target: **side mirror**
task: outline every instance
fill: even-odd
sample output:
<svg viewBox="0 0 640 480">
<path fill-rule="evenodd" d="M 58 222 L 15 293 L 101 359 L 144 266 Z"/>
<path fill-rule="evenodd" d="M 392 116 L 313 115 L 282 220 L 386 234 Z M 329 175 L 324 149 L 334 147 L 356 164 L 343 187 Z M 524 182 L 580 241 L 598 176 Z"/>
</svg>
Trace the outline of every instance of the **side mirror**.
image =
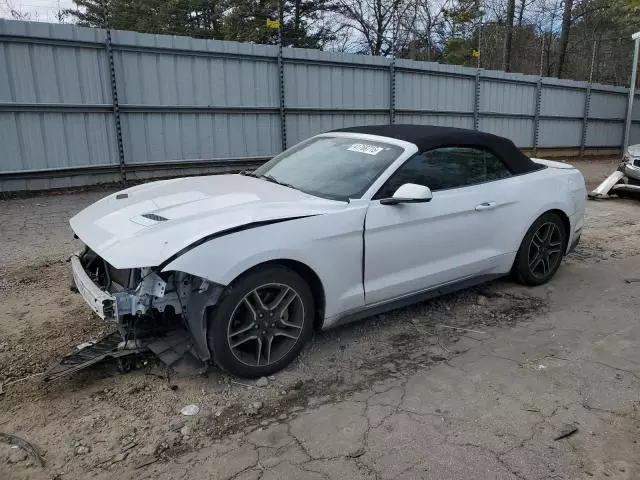
<svg viewBox="0 0 640 480">
<path fill-rule="evenodd" d="M 380 203 L 384 205 L 394 205 L 402 203 L 425 203 L 431 201 L 433 197 L 431 190 L 427 187 L 422 185 L 407 183 L 398 188 L 391 198 L 382 199 Z"/>
</svg>

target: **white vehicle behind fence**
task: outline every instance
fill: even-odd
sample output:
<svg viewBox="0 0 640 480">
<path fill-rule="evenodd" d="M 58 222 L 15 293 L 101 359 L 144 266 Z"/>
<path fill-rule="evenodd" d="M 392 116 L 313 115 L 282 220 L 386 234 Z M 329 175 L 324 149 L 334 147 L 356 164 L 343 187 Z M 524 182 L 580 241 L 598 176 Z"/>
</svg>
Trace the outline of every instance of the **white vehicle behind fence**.
<svg viewBox="0 0 640 480">
<path fill-rule="evenodd" d="M 640 144 L 636 144 L 628 147 L 617 169 L 589 194 L 590 197 L 595 199 L 600 198 L 607 198 L 611 193 L 621 197 L 629 195 L 640 196 Z"/>
</svg>

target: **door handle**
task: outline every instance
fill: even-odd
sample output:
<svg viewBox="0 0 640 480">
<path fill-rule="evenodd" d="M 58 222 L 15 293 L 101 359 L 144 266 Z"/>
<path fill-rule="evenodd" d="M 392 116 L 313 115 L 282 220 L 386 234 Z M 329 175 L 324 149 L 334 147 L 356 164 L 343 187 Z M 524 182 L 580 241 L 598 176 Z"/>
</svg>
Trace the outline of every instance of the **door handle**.
<svg viewBox="0 0 640 480">
<path fill-rule="evenodd" d="M 476 212 L 477 211 L 481 211 L 490 210 L 496 207 L 498 203 L 494 202 L 484 202 L 475 207 Z"/>
</svg>

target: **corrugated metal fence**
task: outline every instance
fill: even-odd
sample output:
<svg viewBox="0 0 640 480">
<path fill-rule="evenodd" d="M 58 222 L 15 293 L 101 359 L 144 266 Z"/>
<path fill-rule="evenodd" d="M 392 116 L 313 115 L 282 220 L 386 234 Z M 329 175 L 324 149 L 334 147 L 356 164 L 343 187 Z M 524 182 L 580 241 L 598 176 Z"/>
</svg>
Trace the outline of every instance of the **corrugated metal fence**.
<svg viewBox="0 0 640 480">
<path fill-rule="evenodd" d="M 412 61 L 286 48 L 188 38 L 83 28 L 74 26 L 0 20 L 0 191 L 51 188 L 160 175 L 197 172 L 207 169 L 235 169 L 255 164 L 316 133 L 343 126 L 389 122 L 445 125 L 475 128 L 509 137 L 521 148 L 620 148 L 628 93 L 625 88 Z M 640 96 L 636 97 L 631 139 L 640 143 Z"/>
</svg>

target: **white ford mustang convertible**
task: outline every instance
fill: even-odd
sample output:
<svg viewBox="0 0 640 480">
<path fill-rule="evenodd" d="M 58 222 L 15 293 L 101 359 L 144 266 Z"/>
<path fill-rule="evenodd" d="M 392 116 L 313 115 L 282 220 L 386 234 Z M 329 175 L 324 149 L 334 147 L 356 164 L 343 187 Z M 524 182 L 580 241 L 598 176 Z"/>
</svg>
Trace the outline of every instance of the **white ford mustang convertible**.
<svg viewBox="0 0 640 480">
<path fill-rule="evenodd" d="M 541 285 L 553 277 L 563 258 L 578 243 L 583 223 L 586 199 L 585 181 L 579 171 L 567 164 L 525 157 L 508 139 L 476 131 L 429 126 L 395 125 L 347 128 L 317 135 L 283 152 L 253 172 L 164 180 L 140 185 L 112 194 L 81 211 L 69 223 L 86 248 L 71 259 L 76 287 L 93 310 L 104 319 L 117 323 L 127 345 L 127 338 L 145 339 L 143 335 L 172 320 L 189 338 L 186 350 L 202 362 L 212 360 L 230 373 L 244 377 L 269 375 L 293 361 L 315 328 L 324 329 L 510 274 L 524 285 Z"/>
</svg>

